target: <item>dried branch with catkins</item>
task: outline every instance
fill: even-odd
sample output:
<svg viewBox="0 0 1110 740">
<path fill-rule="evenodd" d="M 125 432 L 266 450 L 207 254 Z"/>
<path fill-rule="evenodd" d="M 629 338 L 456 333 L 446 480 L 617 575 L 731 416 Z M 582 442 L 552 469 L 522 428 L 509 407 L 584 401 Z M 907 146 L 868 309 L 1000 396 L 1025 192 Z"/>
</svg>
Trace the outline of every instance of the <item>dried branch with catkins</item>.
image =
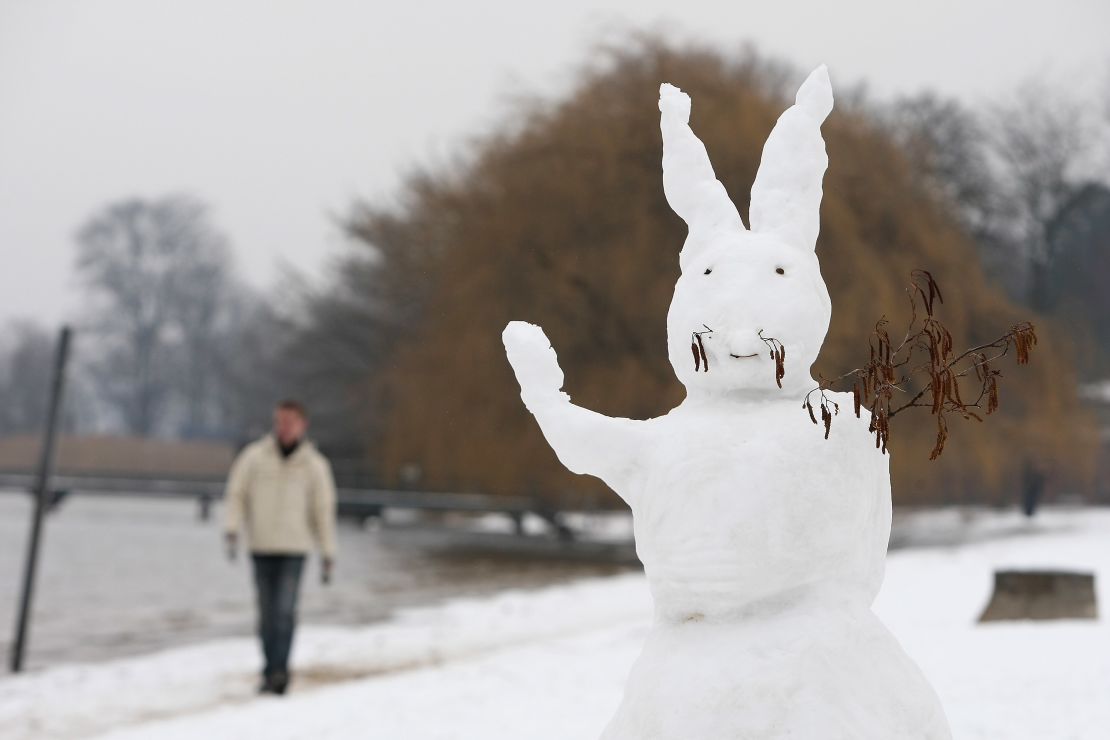
<svg viewBox="0 0 1110 740">
<path fill-rule="evenodd" d="M 695 373 L 701 369 L 708 373 L 709 369 L 708 357 L 705 351 L 703 342 L 702 335 L 708 333 L 712 333 L 711 329 L 703 324 L 705 328 L 704 331 L 694 332 L 692 334 L 691 350 L 694 358 L 695 366 Z"/>
<path fill-rule="evenodd" d="M 770 337 L 764 337 L 761 329 L 758 333 L 761 340 L 768 346 L 770 351 L 769 356 L 775 362 L 776 372 L 775 380 L 779 388 L 782 388 L 782 380 L 785 375 L 785 362 L 786 352 L 785 347 L 780 340 Z"/>
<path fill-rule="evenodd" d="M 935 303 L 944 303 L 939 287 L 928 270 L 914 270 L 908 290 L 912 314 L 905 337 L 896 345 L 890 339 L 885 318 L 878 320 L 870 339 L 870 359 L 868 364 L 830 380 L 821 377 L 819 387 L 806 395 L 803 405 L 814 424 L 818 424 L 811 396 L 818 392 L 821 421 L 828 439 L 833 416 L 839 412 L 839 405 L 825 394 L 850 380 L 856 417 L 865 408 L 871 412 L 869 431 L 874 434 L 876 447 L 886 452 L 889 440 L 891 419 L 909 408 L 928 408 L 936 419 L 937 438 L 929 460 L 935 460 L 942 452 L 948 436 L 947 414 L 956 414 L 965 419 L 983 420 L 981 411 L 988 415 L 998 409 L 998 380 L 1002 374 L 993 364 L 1014 349 L 1018 365 L 1028 364 L 1030 351 L 1038 343 L 1033 325 L 1028 322 L 1018 323 L 997 340 L 954 354 L 951 334 L 935 316 Z M 781 379 L 781 363 L 777 362 L 776 372 Z"/>
</svg>

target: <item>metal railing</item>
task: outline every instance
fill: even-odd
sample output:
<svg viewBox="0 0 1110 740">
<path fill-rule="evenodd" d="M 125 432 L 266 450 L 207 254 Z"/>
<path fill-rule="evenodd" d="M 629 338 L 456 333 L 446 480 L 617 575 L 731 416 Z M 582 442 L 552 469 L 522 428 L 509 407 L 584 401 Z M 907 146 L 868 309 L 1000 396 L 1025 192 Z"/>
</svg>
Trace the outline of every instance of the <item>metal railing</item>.
<svg viewBox="0 0 1110 740">
<path fill-rule="evenodd" d="M 337 491 L 338 514 L 343 517 L 364 519 L 383 516 L 387 509 L 469 513 L 498 513 L 510 516 L 518 533 L 524 534 L 523 517 L 530 512 L 548 522 L 561 539 L 574 539 L 574 532 L 561 522 L 560 512 L 539 499 L 516 496 L 501 496 L 485 494 L 340 487 Z M 99 494 L 156 498 L 191 498 L 198 502 L 202 519 L 207 519 L 211 505 L 223 497 L 225 480 L 217 478 L 88 474 L 68 473 L 52 477 L 53 494 L 50 499 L 54 505 L 75 494 Z M 30 491 L 34 484 L 34 476 L 29 473 L 0 471 L 0 489 Z"/>
</svg>

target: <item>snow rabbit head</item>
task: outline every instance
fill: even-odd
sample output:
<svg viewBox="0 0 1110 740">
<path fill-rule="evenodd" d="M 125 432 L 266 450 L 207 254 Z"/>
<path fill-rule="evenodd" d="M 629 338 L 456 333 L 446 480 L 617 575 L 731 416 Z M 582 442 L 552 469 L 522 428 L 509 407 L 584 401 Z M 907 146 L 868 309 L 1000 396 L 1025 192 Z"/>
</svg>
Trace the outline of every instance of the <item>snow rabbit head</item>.
<svg viewBox="0 0 1110 740">
<path fill-rule="evenodd" d="M 678 377 L 692 395 L 705 392 L 776 395 L 814 387 L 810 371 L 826 335 L 831 317 L 831 304 L 815 252 L 823 178 L 828 162 L 820 127 L 832 108 L 832 92 L 827 70 L 823 65 L 810 74 L 797 93 L 795 104 L 781 115 L 764 146 L 761 164 L 752 189 L 748 229 L 721 183 L 717 180 L 705 148 L 689 126 L 691 103 L 689 96 L 667 83 L 661 86 L 659 103 L 663 144 L 663 181 L 666 198 L 674 211 L 687 223 L 689 232 L 680 256 L 681 273 L 668 314 L 668 351 Z M 776 341 L 786 349 L 781 392 L 777 386 L 775 362 L 770 355 Z"/>
</svg>

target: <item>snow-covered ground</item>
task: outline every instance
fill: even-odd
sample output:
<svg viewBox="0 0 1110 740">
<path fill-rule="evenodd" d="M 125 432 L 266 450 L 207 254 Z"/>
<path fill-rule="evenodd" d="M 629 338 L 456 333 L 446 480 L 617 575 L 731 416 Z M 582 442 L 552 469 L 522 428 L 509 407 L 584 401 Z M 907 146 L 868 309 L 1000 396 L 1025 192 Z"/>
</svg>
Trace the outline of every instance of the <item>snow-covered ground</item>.
<svg viewBox="0 0 1110 740">
<path fill-rule="evenodd" d="M 7 738 L 75 737 L 130 738 L 456 738 L 560 740 L 596 737 L 619 700 L 624 679 L 648 629 L 650 602 L 642 575 L 623 575 L 403 612 L 392 621 L 360 629 L 306 627 L 299 636 L 294 660 L 300 670 L 292 694 L 280 699 L 253 696 L 256 647 L 249 639 L 228 640 L 112 662 L 62 667 L 0 681 L 0 736 Z M 1060 567 L 1096 572 L 1103 614 L 1110 599 L 1110 510 L 1059 510 L 1044 512 L 1031 524 L 1012 514 L 922 514 L 917 529 L 923 533 L 944 527 L 964 534 L 893 552 L 876 609 L 934 683 L 945 705 L 957 738 L 1106 738 L 1110 725 L 1110 625 L 1108 620 L 975 624 L 989 595 L 995 567 Z"/>
</svg>

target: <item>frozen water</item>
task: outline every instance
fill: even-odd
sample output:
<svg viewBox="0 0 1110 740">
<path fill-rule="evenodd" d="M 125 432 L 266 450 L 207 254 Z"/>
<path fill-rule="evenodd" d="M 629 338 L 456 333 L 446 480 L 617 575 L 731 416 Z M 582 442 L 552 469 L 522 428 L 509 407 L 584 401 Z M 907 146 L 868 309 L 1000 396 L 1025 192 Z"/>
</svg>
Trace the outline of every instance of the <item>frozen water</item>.
<svg viewBox="0 0 1110 740">
<path fill-rule="evenodd" d="M 253 634 L 256 623 L 248 562 L 227 563 L 222 546 L 218 510 L 209 522 L 198 521 L 195 501 L 75 495 L 46 518 L 27 659 L 31 669 L 64 663 L 103 660 L 219 638 Z M 338 528 L 339 560 L 333 583 L 326 587 L 319 584 L 317 562 L 310 563 L 303 580 L 300 616 L 302 624 L 357 625 L 381 621 L 400 608 L 436 603 L 448 598 L 489 594 L 508 588 L 530 588 L 620 569 L 604 563 L 576 562 L 518 552 L 507 555 L 478 548 L 459 549 L 473 541 L 485 546 L 490 538 L 394 524 L 372 531 L 343 520 Z M 24 493 L 0 492 L 0 656 L 9 651 L 31 510 L 30 497 Z M 242 668 L 252 672 L 258 659 L 253 652 Z M 484 528 L 512 526 L 506 521 L 482 523 Z"/>
</svg>

